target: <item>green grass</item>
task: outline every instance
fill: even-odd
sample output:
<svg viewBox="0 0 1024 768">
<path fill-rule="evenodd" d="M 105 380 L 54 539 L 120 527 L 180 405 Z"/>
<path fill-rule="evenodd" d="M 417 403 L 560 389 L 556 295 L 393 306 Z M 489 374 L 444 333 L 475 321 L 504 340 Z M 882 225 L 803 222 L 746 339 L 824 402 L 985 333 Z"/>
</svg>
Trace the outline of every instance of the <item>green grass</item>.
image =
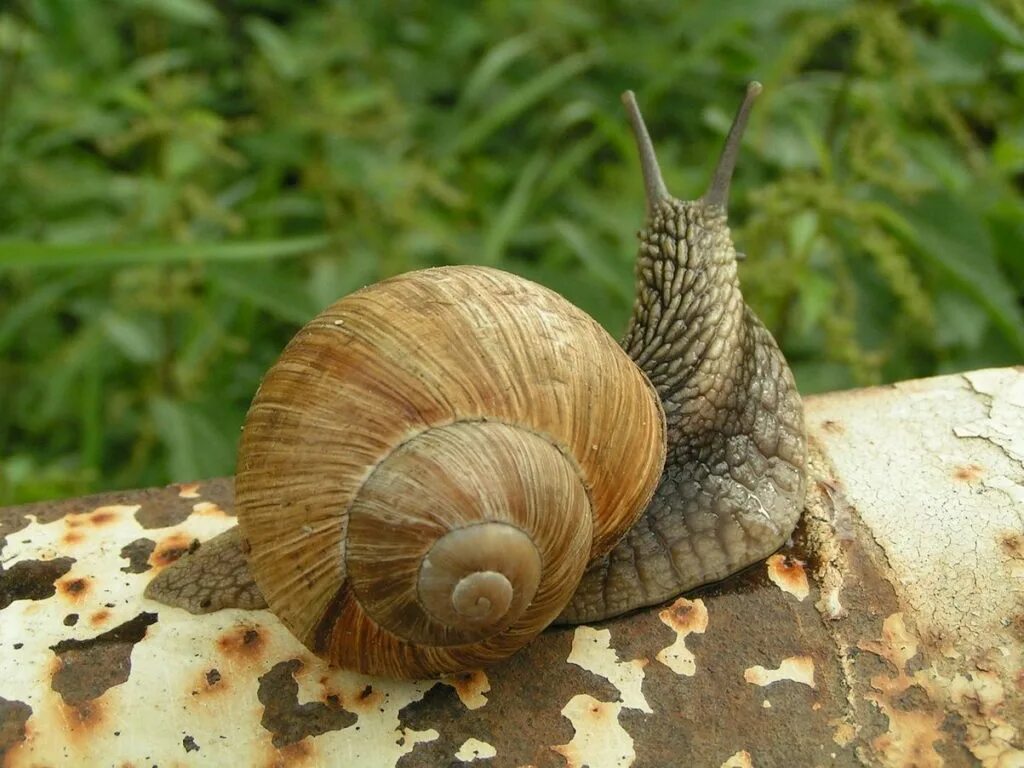
<svg viewBox="0 0 1024 768">
<path fill-rule="evenodd" d="M 889 2 L 835 0 L 640 2 L 399 3 L 384 11 L 367 3 L 205 0 L 14 0 L 0 15 L 0 504 L 229 474 L 240 423 L 260 377 L 301 323 L 352 289 L 400 271 L 447 263 L 484 263 L 517 272 L 557 289 L 618 335 L 629 313 L 635 235 L 643 215 L 642 183 L 619 93 L 632 87 L 645 111 L 671 191 L 686 198 L 701 194 L 745 82 L 756 77 L 766 84 L 744 144 L 731 209 L 746 296 L 779 338 L 805 393 L 1018 362 L 1024 357 L 1024 5 L 1020 0 Z"/>
</svg>

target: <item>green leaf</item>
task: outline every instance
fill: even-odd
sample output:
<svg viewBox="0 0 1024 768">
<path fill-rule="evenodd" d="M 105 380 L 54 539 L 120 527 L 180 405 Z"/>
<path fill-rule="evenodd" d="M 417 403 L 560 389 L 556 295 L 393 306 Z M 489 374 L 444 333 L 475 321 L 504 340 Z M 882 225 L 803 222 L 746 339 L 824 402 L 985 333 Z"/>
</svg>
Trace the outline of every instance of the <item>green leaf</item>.
<svg viewBox="0 0 1024 768">
<path fill-rule="evenodd" d="M 214 26 L 219 20 L 219 15 L 213 7 L 203 0 L 135 0 L 139 6 L 146 7 L 164 16 L 173 21 L 207 27 Z"/>
<path fill-rule="evenodd" d="M 897 216 L 892 218 L 900 235 L 924 257 L 958 284 L 985 309 L 1002 332 L 1020 353 L 1024 355 L 1024 313 L 1018 303 L 1018 297 L 997 263 L 991 238 L 983 220 L 973 210 L 966 199 L 954 197 L 944 192 L 936 192 L 921 197 L 915 205 L 895 204 L 905 217 L 902 224 Z"/>
<path fill-rule="evenodd" d="M 326 248 L 331 241 L 327 234 L 281 240 L 225 242 L 218 243 L 121 245 L 87 244 L 49 244 L 26 242 L 0 241 L 0 268 L 13 267 L 51 268 L 56 267 L 104 267 L 134 264 L 150 264 L 161 265 L 197 262 L 257 261 L 302 255 Z"/>
<path fill-rule="evenodd" d="M 283 78 L 289 80 L 296 78 L 301 73 L 301 63 L 288 37 L 282 32 L 281 28 L 261 18 L 255 17 L 248 17 L 244 23 L 246 30 L 274 71 Z"/>
<path fill-rule="evenodd" d="M 455 149 L 461 152 L 469 151 L 485 140 L 493 133 L 557 89 L 568 80 L 577 76 L 592 66 L 596 58 L 592 53 L 584 52 L 568 56 L 558 63 L 550 67 L 538 76 L 510 93 L 498 103 L 489 106 L 484 114 L 470 124 L 458 134 Z"/>
<path fill-rule="evenodd" d="M 198 479 L 224 473 L 231 466 L 236 434 L 225 434 L 224 430 L 211 422 L 199 409 L 158 395 L 149 401 L 150 414 L 157 433 L 167 452 L 167 471 L 170 479 L 178 482 Z"/>
</svg>

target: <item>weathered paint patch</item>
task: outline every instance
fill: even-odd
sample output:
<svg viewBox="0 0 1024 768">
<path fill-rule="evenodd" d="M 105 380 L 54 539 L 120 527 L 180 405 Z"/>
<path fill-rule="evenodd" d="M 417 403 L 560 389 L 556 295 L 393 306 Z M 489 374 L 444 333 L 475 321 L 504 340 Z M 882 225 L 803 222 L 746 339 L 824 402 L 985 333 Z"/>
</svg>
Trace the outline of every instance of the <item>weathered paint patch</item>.
<svg viewBox="0 0 1024 768">
<path fill-rule="evenodd" d="M 0 619 L 0 695 L 13 704 L 0 731 L 15 741 L 4 755 L 5 765 L 82 764 L 278 765 L 321 764 L 332 755 L 346 755 L 356 762 L 393 765 L 418 744 L 438 737 L 437 730 L 403 728 L 397 712 L 422 696 L 434 683 L 399 683 L 337 676 L 317 659 L 307 662 L 308 653 L 268 611 L 223 611 L 199 621 L 192 615 L 144 599 L 141 593 L 156 569 L 139 569 L 140 540 L 165 542 L 162 559 L 169 560 L 169 543 L 211 539 L 233 523 L 230 517 L 192 511 L 171 528 L 144 529 L 138 518 L 154 524 L 179 513 L 131 507 L 114 518 L 78 510 L 74 530 L 86 530 L 96 523 L 104 525 L 103 535 L 86 536 L 76 547 L 76 559 L 53 558 L 68 527 L 62 517 L 39 523 L 43 516 L 29 520 L 15 540 L 6 540 L 7 572 L 34 572 L 33 589 L 45 593 L 45 582 L 52 589 L 30 608 L 19 587 L 9 591 L 13 599 Z M 302 658 L 304 665 L 292 678 L 325 677 L 328 685 L 318 687 L 313 708 L 283 695 L 267 721 L 279 733 L 260 726 L 266 711 L 259 699 L 260 679 L 291 659 Z M 303 728 L 318 732 L 332 715 L 354 723 L 340 730 L 326 731 L 279 748 L 273 742 L 298 736 Z M 11 642 L 23 643 L 15 661 L 6 651 Z M 359 697 L 371 683 L 374 695 Z M 15 630 L 25 638 L 14 641 Z"/>
<path fill-rule="evenodd" d="M 228 515 L 219 505 L 212 502 L 200 502 L 193 505 L 193 512 L 198 515 L 202 515 L 214 517 L 224 517 Z"/>
<path fill-rule="evenodd" d="M 200 497 L 200 483 L 184 483 L 179 486 L 178 497 L 185 499 L 194 499 Z"/>
<path fill-rule="evenodd" d="M 490 691 L 490 683 L 486 674 L 483 669 L 443 676 L 441 682 L 452 687 L 467 709 L 474 710 L 484 706 L 487 702 L 487 698 L 484 694 Z"/>
<path fill-rule="evenodd" d="M 618 689 L 623 707 L 635 709 L 648 713 L 653 712 L 643 694 L 644 669 L 648 663 L 648 659 L 637 659 L 627 662 L 619 661 L 616 651 L 610 647 L 611 633 L 608 629 L 597 630 L 587 626 L 580 626 L 575 629 L 572 648 L 567 660 L 572 663 L 607 680 Z"/>
<path fill-rule="evenodd" d="M 799 559 L 780 554 L 774 554 L 766 562 L 767 573 L 770 580 L 783 591 L 802 601 L 809 595 L 809 585 L 804 563 Z"/>
<path fill-rule="evenodd" d="M 51 688 L 60 694 L 66 703 L 78 705 L 101 696 L 106 690 L 127 680 L 130 672 L 130 658 L 133 647 L 145 637 L 148 627 L 157 621 L 156 613 L 143 613 L 113 629 L 91 638 L 82 640 L 69 638 L 52 645 L 52 651 L 59 662 L 52 676 Z"/>
<path fill-rule="evenodd" d="M 25 726 L 32 713 L 32 708 L 24 702 L 18 701 L 11 701 L 0 697 L 0 757 L 25 738 Z"/>
<path fill-rule="evenodd" d="M 750 753 L 745 750 L 742 750 L 729 757 L 726 761 L 722 763 L 721 768 L 753 768 L 753 762 Z"/>
<path fill-rule="evenodd" d="M 708 628 L 708 612 L 703 599 L 691 600 L 679 597 L 671 606 L 659 612 L 659 618 L 661 622 L 676 632 L 676 639 L 673 644 L 660 650 L 656 655 L 656 659 L 679 675 L 692 676 L 696 673 L 696 662 L 694 654 L 686 647 L 686 638 L 693 633 L 703 634 Z"/>
<path fill-rule="evenodd" d="M 127 544 L 121 548 L 120 557 L 129 561 L 128 565 L 121 568 L 123 573 L 142 573 L 150 569 L 150 558 L 156 546 L 156 542 L 147 538 L 139 538 Z"/>
<path fill-rule="evenodd" d="M 43 600 L 54 595 L 57 588 L 55 582 L 69 571 L 75 561 L 68 556 L 54 559 L 44 560 L 23 560 L 6 569 L 0 570 L 0 610 L 7 608 L 12 602 L 20 600 Z"/>
<path fill-rule="evenodd" d="M 262 726 L 273 734 L 272 743 L 275 748 L 281 748 L 301 741 L 307 737 L 347 728 L 356 722 L 357 717 L 335 702 L 309 702 L 300 704 L 298 700 L 299 685 L 292 675 L 303 666 L 297 658 L 277 663 L 259 679 L 258 698 L 265 708 L 261 721 Z"/>
<path fill-rule="evenodd" d="M 632 739 L 617 721 L 623 706 L 618 703 L 602 702 L 586 694 L 579 694 L 571 699 L 562 710 L 562 714 L 572 722 L 575 734 L 569 743 L 551 747 L 566 759 L 568 768 L 624 768 L 633 765 L 636 757 Z"/>
<path fill-rule="evenodd" d="M 871 678 L 872 691 L 864 697 L 874 703 L 889 721 L 888 731 L 872 740 L 872 746 L 883 765 L 890 766 L 916 765 L 925 768 L 940 767 L 945 763 L 935 748 L 935 743 L 945 740 L 946 736 L 940 729 L 945 714 L 930 701 L 928 677 L 922 673 L 909 675 L 906 664 L 918 654 L 918 642 L 905 625 L 902 614 L 896 612 L 885 619 L 881 639 L 859 643 L 859 647 L 884 659 L 896 670 L 896 675 L 877 675 Z M 908 695 L 914 690 L 919 691 L 921 702 Z"/>
<path fill-rule="evenodd" d="M 464 762 L 471 762 L 477 760 L 489 759 L 497 756 L 497 751 L 492 745 L 474 738 L 470 738 L 465 741 L 454 756 L 458 760 Z"/>
<path fill-rule="evenodd" d="M 816 688 L 815 677 L 815 668 L 813 659 L 808 656 L 793 656 L 782 660 L 780 666 L 776 669 L 768 669 L 757 664 L 745 670 L 744 675 L 746 682 L 764 687 L 780 681 L 790 681 L 800 683 L 811 688 Z"/>
</svg>

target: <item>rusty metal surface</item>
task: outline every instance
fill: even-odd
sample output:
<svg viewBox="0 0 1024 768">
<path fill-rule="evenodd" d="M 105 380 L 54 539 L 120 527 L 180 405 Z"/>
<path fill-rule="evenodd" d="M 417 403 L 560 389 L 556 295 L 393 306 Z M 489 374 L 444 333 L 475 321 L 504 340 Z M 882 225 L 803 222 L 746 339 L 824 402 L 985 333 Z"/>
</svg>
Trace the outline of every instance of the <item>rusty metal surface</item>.
<svg viewBox="0 0 1024 768">
<path fill-rule="evenodd" d="M 228 610 L 199 617 L 143 599 L 145 583 L 199 540 L 206 540 L 233 524 L 230 481 L 220 480 L 0 510 L 0 750 L 4 765 L 315 765 L 333 762 L 366 766 L 899 766 L 1022 766 L 1024 601 L 1024 370 L 1008 369 L 810 398 L 807 415 L 816 452 L 807 510 L 793 542 L 768 562 L 667 605 L 594 626 L 551 630 L 498 668 L 441 681 L 393 682 L 329 669 L 294 640 L 269 612 Z"/>
</svg>

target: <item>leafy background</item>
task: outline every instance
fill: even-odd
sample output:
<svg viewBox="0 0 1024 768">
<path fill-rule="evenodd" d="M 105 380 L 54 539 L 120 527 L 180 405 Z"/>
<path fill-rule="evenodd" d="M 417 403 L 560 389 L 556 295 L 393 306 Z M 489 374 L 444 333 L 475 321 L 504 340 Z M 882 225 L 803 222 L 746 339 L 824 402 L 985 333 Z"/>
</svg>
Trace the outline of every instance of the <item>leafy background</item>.
<svg viewBox="0 0 1024 768">
<path fill-rule="evenodd" d="M 897 2 L 830 0 L 643 2 L 354 3 L 263 0 L 14 0 L 0 17 L 0 504 L 229 474 L 239 426 L 261 374 L 300 325 L 340 295 L 395 272 L 444 263 L 484 263 L 515 271 L 559 290 L 618 334 L 628 318 L 635 236 L 643 211 L 641 178 L 618 93 L 633 87 L 645 111 L 672 191 L 687 198 L 701 193 L 745 81 L 755 76 L 766 84 L 744 145 L 732 206 L 735 239 L 748 256 L 741 273 L 749 301 L 778 336 L 805 393 L 1020 361 L 1024 355 L 1024 7 L 1020 0 Z"/>
</svg>

